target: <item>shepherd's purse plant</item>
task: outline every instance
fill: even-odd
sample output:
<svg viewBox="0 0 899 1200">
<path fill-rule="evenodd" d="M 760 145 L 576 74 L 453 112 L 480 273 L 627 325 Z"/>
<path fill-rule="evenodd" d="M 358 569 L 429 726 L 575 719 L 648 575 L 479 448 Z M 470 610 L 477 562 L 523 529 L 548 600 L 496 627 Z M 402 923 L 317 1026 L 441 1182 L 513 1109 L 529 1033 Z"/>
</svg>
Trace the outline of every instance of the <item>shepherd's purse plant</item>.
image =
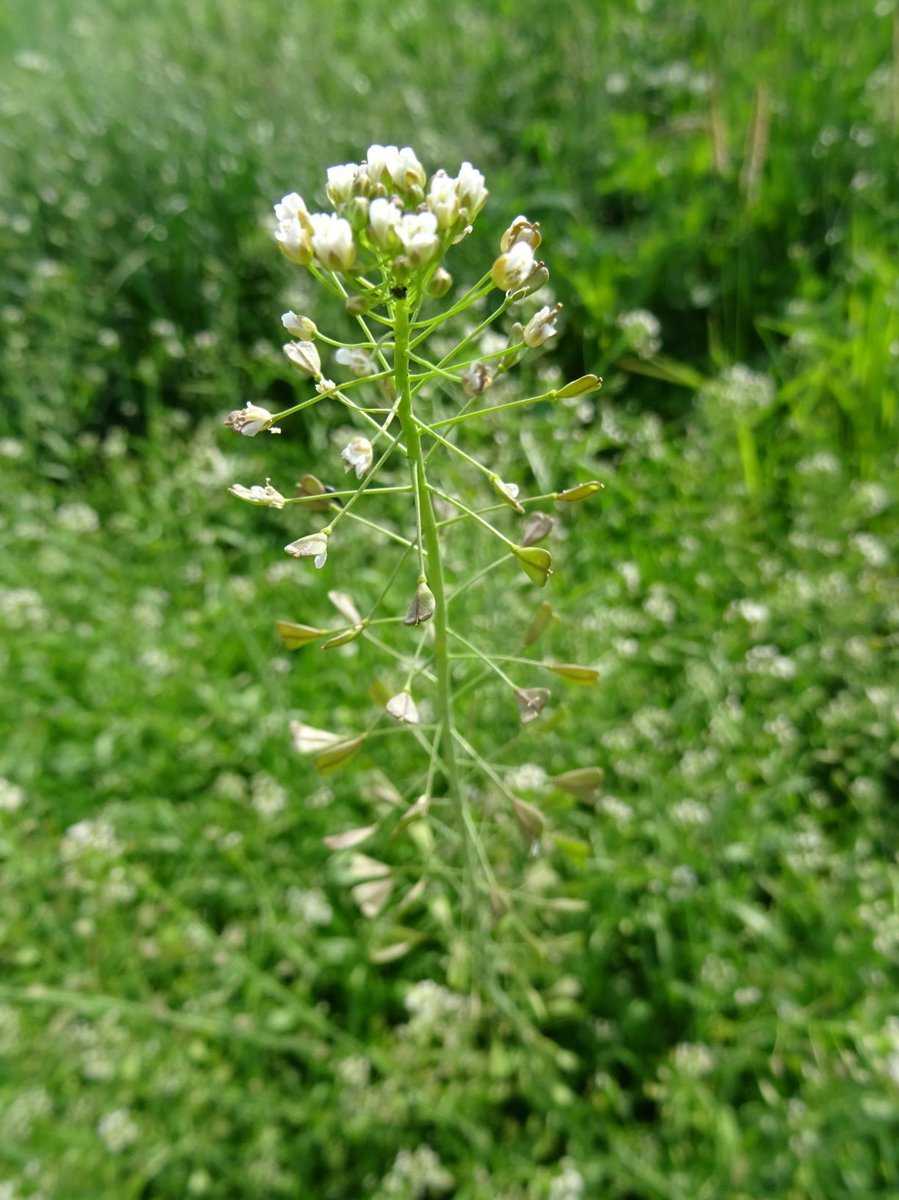
<svg viewBox="0 0 899 1200">
<path fill-rule="evenodd" d="M 447 299 L 454 285 L 444 262 L 452 247 L 468 236 L 488 197 L 483 175 L 466 161 L 454 178 L 439 169 L 429 180 L 412 148 L 372 145 L 362 163 L 329 167 L 325 192 L 335 211 L 311 214 L 301 196 L 292 192 L 275 205 L 275 239 L 282 252 L 341 302 L 362 333 L 350 343 L 324 334 L 308 316 L 287 311 L 281 321 L 291 338 L 283 349 L 309 393 L 277 414 L 252 403 L 229 414 L 225 424 L 242 435 L 279 434 L 294 416 L 321 403 L 340 405 L 360 430 L 346 442 L 340 457 L 355 486 L 334 488 L 307 472 L 289 497 L 271 483 L 232 486 L 232 494 L 254 505 L 301 510 L 304 529 L 284 550 L 324 571 L 351 523 L 397 547 L 397 563 L 385 568 L 381 595 L 364 615 L 347 591 L 328 592 L 340 622 L 283 620 L 277 627 L 286 647 L 330 649 L 366 638 L 399 664 L 403 686 L 382 698 L 382 708 L 365 731 L 331 732 L 293 721 L 293 746 L 325 774 L 346 764 L 366 743 L 401 732 L 416 740 L 423 754 L 421 776 L 411 778 L 379 822 L 333 833 L 325 843 L 345 860 L 343 875 L 365 917 L 406 910 L 427 887 L 426 874 L 401 891 L 394 869 L 357 848 L 432 821 L 436 836 L 446 838 L 446 854 L 434 855 L 434 870 L 445 870 L 457 850 L 471 888 L 497 914 L 505 904 L 481 835 L 484 787 L 536 848 L 546 833 L 543 813 L 516 793 L 456 717 L 456 699 L 494 678 L 506 688 L 524 726 L 537 720 L 551 696 L 540 675 L 589 686 L 598 676 L 591 666 L 523 656 L 520 651 L 536 643 L 555 615 L 545 600 L 518 639 L 517 654 L 500 654 L 475 643 L 453 618 L 456 599 L 506 565 L 520 570 L 540 589 L 554 574 L 551 553 L 541 544 L 555 524 L 545 508 L 587 500 L 602 486 L 594 479 L 530 497 L 465 447 L 465 433 L 480 419 L 522 414 L 531 405 L 583 397 L 602 385 L 592 373 L 537 393 L 489 403 L 490 387 L 556 335 L 561 304 L 538 304 L 549 272 L 536 255 L 542 240 L 539 225 L 520 215 L 505 230 L 491 268 L 456 299 Z M 445 541 L 460 523 L 472 523 L 499 544 L 500 556 L 464 577 L 448 579 Z M 408 502 L 407 535 L 358 511 L 386 496 Z M 599 770 L 581 767 L 556 778 L 559 786 L 579 795 L 596 788 Z M 471 494 L 458 495 L 439 466 L 444 455 L 458 460 L 474 485 Z M 415 941 L 409 931 L 382 945 L 382 962 L 403 955 Z M 485 333 L 508 312 L 520 318 L 485 351 Z M 444 325 L 473 309 L 460 339 L 446 347 Z M 338 384 L 324 373 L 323 352 L 352 377 Z M 400 458 L 406 464 L 402 482 L 384 482 L 385 465 Z M 429 392 L 436 383 L 454 404 L 447 412 Z M 499 300 L 485 318 L 479 319 L 489 293 L 499 290 Z M 384 640 L 392 627 L 408 640 L 405 647 Z M 522 670 L 538 678 L 518 683 Z M 439 333 L 442 352 L 430 352 Z M 404 579 L 405 596 L 394 596 Z"/>
</svg>

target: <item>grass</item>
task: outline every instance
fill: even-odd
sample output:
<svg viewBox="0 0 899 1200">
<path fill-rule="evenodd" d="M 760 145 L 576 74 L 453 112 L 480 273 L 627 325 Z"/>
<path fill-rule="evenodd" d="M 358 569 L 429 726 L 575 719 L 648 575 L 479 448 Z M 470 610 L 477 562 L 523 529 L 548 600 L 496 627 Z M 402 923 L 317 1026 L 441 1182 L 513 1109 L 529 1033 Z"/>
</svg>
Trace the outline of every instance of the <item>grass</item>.
<svg viewBox="0 0 899 1200">
<path fill-rule="evenodd" d="M 711 4 L 664 10 L 573 3 L 558 20 L 536 5 L 335 4 L 327 20 L 311 5 L 61 3 L 2 16 L 0 243 L 3 249 L 3 517 L 0 790 L 0 1198 L 456 1197 L 513 1200 L 889 1197 L 899 1192 L 896 862 L 897 692 L 896 250 L 894 17 L 884 9 L 863 24 L 842 4 L 749 5 L 725 23 Z M 495 420 L 482 445 L 500 475 L 545 489 L 596 476 L 606 489 L 574 514 L 559 509 L 551 600 L 559 615 L 537 650 L 601 667 L 598 691 L 555 682 L 548 714 L 522 734 L 500 691 L 470 693 L 465 720 L 508 781 L 546 814 L 551 834 L 536 858 L 483 794 L 489 849 L 516 906 L 492 921 L 492 966 L 510 1001 L 500 1009 L 470 1003 L 473 938 L 421 823 L 383 849 L 410 884 L 426 861 L 427 891 L 409 911 L 365 923 L 350 898 L 347 861 L 327 853 L 321 837 L 388 813 L 415 762 L 401 737 L 364 751 L 348 770 L 323 778 L 289 750 L 288 720 L 353 731 L 398 678 L 367 643 L 287 654 L 273 635 L 276 619 L 328 620 L 327 586 L 372 601 L 394 552 L 375 539 L 344 538 L 324 581 L 280 553 L 297 519 L 230 503 L 227 485 L 312 470 L 333 478 L 341 425 L 324 416 L 264 446 L 228 435 L 220 416 L 247 399 L 276 403 L 292 393 L 276 353 L 278 313 L 303 306 L 302 281 L 283 269 L 260 222 L 270 200 L 376 140 L 410 140 L 430 164 L 471 157 L 495 194 L 484 224 L 519 206 L 542 220 L 567 323 L 558 354 L 568 374 L 598 368 L 607 380 L 598 398 Z M 523 578 L 470 593 L 470 636 L 514 656 L 536 601 Z M 660 317 L 662 349 L 645 360 L 622 341 L 619 314 L 640 307 Z M 770 381 L 756 407 L 735 410 L 722 380 L 741 361 Z M 596 796 L 575 798 L 550 782 L 559 771 L 596 764 L 605 772 Z M 485 554 L 460 531 L 448 568 L 456 576 Z M 752 184 L 743 147 L 768 145 Z M 760 128 L 759 85 L 769 89 L 770 127 Z M 415 943 L 397 962 L 378 961 L 402 938 Z"/>
</svg>

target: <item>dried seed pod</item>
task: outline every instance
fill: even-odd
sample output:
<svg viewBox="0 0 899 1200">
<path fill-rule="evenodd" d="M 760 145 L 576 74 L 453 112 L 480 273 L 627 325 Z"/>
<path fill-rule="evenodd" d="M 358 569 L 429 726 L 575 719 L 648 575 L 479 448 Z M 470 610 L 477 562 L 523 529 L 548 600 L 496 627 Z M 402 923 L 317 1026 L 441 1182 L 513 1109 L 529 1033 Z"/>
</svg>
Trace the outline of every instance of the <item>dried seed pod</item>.
<svg viewBox="0 0 899 1200">
<path fill-rule="evenodd" d="M 520 544 L 525 547 L 532 546 L 547 537 L 554 527 L 554 519 L 544 512 L 536 511 L 528 515 L 523 527 L 523 535 Z"/>
<path fill-rule="evenodd" d="M 535 615 L 523 638 L 523 644 L 526 648 L 537 641 L 548 626 L 555 617 L 554 610 L 548 601 L 543 601 L 539 606 Z"/>
<path fill-rule="evenodd" d="M 526 725 L 537 719 L 551 696 L 550 689 L 543 687 L 516 689 L 515 696 L 522 724 Z"/>
<path fill-rule="evenodd" d="M 404 625 L 413 626 L 421 624 L 431 619 L 435 613 L 436 602 L 432 592 L 425 582 L 420 582 L 404 619 Z"/>
<path fill-rule="evenodd" d="M 416 725 L 420 723 L 420 719 L 417 707 L 410 693 L 404 690 L 395 695 L 388 700 L 385 706 L 387 713 L 400 723 Z"/>
<path fill-rule="evenodd" d="M 296 490 L 303 496 L 327 496 L 328 489 L 316 476 L 305 473 L 297 483 Z M 329 511 L 331 502 L 326 499 L 315 501 L 303 506 L 312 511 Z"/>
</svg>

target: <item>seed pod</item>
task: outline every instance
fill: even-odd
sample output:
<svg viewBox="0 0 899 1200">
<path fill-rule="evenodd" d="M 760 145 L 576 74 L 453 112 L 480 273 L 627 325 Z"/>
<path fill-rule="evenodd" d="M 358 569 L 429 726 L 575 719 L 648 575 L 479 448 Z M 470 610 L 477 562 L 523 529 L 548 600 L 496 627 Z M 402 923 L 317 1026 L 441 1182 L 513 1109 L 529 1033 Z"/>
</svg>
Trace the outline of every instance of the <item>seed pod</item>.
<svg viewBox="0 0 899 1200">
<path fill-rule="evenodd" d="M 453 281 L 452 275 L 442 267 L 438 267 L 434 273 L 427 287 L 427 292 L 429 296 L 436 298 L 441 298 L 448 292 L 452 285 Z"/>
<path fill-rule="evenodd" d="M 393 890 L 394 885 L 392 879 L 386 878 L 359 883 L 351 889 L 351 894 L 363 915 L 368 919 L 372 919 L 380 913 L 388 901 Z"/>
<path fill-rule="evenodd" d="M 277 621 L 276 629 L 283 643 L 288 650 L 295 650 L 325 635 L 327 631 L 313 627 L 288 621 Z"/>
<path fill-rule="evenodd" d="M 490 476 L 490 481 L 495 491 L 505 503 L 509 505 L 518 513 L 524 514 L 525 510 L 518 500 L 519 488 L 517 484 L 505 482 L 498 476 L 494 474 Z"/>
<path fill-rule="evenodd" d="M 603 380 L 594 374 L 586 374 L 566 384 L 555 392 L 556 398 L 561 399 L 582 396 L 598 389 L 602 386 Z"/>
<path fill-rule="evenodd" d="M 589 686 L 597 682 L 599 678 L 599 671 L 595 668 L 574 664 L 545 663 L 546 668 L 563 678 L 580 685 Z"/>
<path fill-rule="evenodd" d="M 548 601 L 543 601 L 539 606 L 535 615 L 523 638 L 523 646 L 527 647 L 536 642 L 555 617 L 554 610 Z"/>
<path fill-rule="evenodd" d="M 299 493 L 304 496 L 319 496 L 326 497 L 328 489 L 318 478 L 310 474 L 304 474 L 297 483 L 296 488 Z M 312 511 L 329 511 L 331 501 L 324 499 L 320 501 L 314 501 L 303 506 Z"/>
<path fill-rule="evenodd" d="M 537 841 L 543 834 L 545 827 L 545 820 L 539 810 L 533 805 L 518 798 L 513 798 L 513 810 L 517 823 L 530 842 Z"/>
<path fill-rule="evenodd" d="M 350 624 L 354 625 L 362 623 L 362 618 L 352 598 L 348 593 L 333 590 L 328 592 L 328 598 L 337 610 Z"/>
<path fill-rule="evenodd" d="M 588 798 L 596 792 L 603 782 L 604 773 L 601 767 L 595 767 L 576 768 L 551 778 L 551 782 L 561 789 L 581 798 Z"/>
<path fill-rule="evenodd" d="M 430 620 L 435 612 L 436 602 L 432 592 L 425 582 L 420 582 L 404 619 L 404 624 L 411 626 L 416 626 Z"/>
<path fill-rule="evenodd" d="M 357 639 L 364 630 L 365 626 L 364 622 L 360 622 L 350 628 L 339 632 L 323 643 L 321 648 L 324 650 L 332 649 L 349 643 Z"/>
<path fill-rule="evenodd" d="M 551 555 L 548 551 L 540 547 L 520 547 L 513 547 L 512 552 L 520 563 L 523 569 L 532 581 L 542 587 L 553 572 Z"/>
<path fill-rule="evenodd" d="M 389 699 L 385 706 L 387 713 L 400 723 L 416 725 L 420 723 L 420 719 L 417 708 L 411 694 L 407 691 L 402 691 Z"/>
<path fill-rule="evenodd" d="M 556 501 L 572 503 L 584 500 L 588 498 L 605 487 L 600 481 L 593 480 L 572 487 L 556 493 L 554 497 Z"/>
<path fill-rule="evenodd" d="M 522 546 L 529 547 L 544 539 L 553 530 L 554 522 L 552 517 L 542 512 L 537 511 L 529 515 L 523 526 Z"/>
<path fill-rule="evenodd" d="M 375 825 L 347 830 L 339 834 L 326 836 L 322 839 L 325 846 L 334 851 L 352 848 L 365 842 L 377 830 Z"/>
<path fill-rule="evenodd" d="M 314 764 L 321 773 L 327 773 L 339 767 L 353 757 L 365 741 L 365 735 L 360 735 L 354 738 L 340 741 L 320 752 L 314 759 Z"/>
</svg>

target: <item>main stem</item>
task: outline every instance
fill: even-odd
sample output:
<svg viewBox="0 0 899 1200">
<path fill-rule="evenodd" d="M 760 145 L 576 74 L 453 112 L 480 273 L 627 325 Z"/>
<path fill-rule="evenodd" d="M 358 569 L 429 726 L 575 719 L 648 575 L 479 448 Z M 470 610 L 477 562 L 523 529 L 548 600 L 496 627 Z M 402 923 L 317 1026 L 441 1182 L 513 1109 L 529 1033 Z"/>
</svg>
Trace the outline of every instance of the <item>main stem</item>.
<svg viewBox="0 0 899 1200">
<path fill-rule="evenodd" d="M 416 494 L 423 544 L 427 554 L 427 583 L 435 598 L 434 627 L 434 661 L 437 679 L 437 723 L 440 729 L 441 748 L 451 793 L 464 815 L 465 803 L 456 754 L 453 724 L 451 664 L 449 654 L 448 611 L 439 532 L 427 483 L 425 461 L 418 427 L 414 417 L 409 373 L 410 347 L 409 302 L 405 296 L 394 301 L 394 375 L 399 401 L 398 414 L 406 447 L 412 486 Z"/>
</svg>

